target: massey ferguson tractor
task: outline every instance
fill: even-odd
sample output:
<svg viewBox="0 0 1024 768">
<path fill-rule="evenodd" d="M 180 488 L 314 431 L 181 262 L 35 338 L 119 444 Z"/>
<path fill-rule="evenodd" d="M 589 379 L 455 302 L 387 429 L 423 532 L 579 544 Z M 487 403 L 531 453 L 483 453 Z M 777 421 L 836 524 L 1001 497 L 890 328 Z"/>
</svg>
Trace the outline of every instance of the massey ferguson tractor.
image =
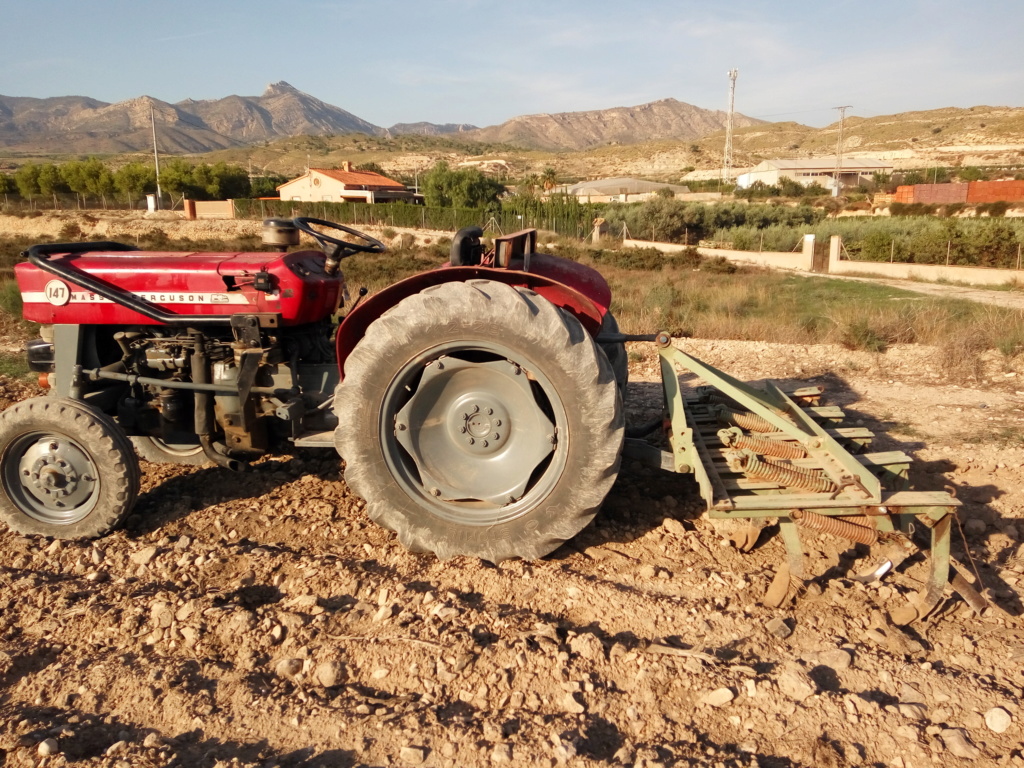
<svg viewBox="0 0 1024 768">
<path fill-rule="evenodd" d="M 949 532 L 958 502 L 947 493 L 906 491 L 910 457 L 898 452 L 869 453 L 870 431 L 845 425 L 841 409 L 820 405 L 821 388 L 752 388 L 680 351 L 667 334 L 622 335 L 609 311 L 611 290 L 598 272 L 584 265 L 537 251 L 535 229 L 497 238 L 486 253 L 480 228 L 464 228 L 453 240 L 449 264 L 396 283 L 347 307 L 348 290 L 339 264 L 347 257 L 384 252 L 381 242 L 342 225 L 311 218 L 265 221 L 265 251 L 248 253 L 145 252 L 113 241 L 35 245 L 15 269 L 27 319 L 41 325 L 41 335 L 27 346 L 29 364 L 49 393 L 11 406 L 0 415 L 0 517 L 16 533 L 58 538 L 97 538 L 116 528 L 131 511 L 141 484 L 138 455 L 150 461 L 216 465 L 242 471 L 253 458 L 299 447 L 336 448 L 345 463 L 345 481 L 365 501 L 368 514 L 414 552 L 475 556 L 491 561 L 541 558 L 580 531 L 594 517 L 616 479 L 623 454 L 663 470 L 693 474 L 710 518 L 734 520 L 732 540 L 743 551 L 754 547 L 766 519 L 776 519 L 788 553 L 765 600 L 778 606 L 803 585 L 802 530 L 837 535 L 862 544 L 885 544 L 899 560 L 912 553 L 913 529 L 930 532 L 931 565 L 919 596 L 897 619 L 906 624 L 934 609 L 950 579 Z M 626 341 L 654 341 L 659 349 L 665 398 L 664 418 L 626 430 L 622 400 L 626 393 Z M 978 609 L 985 600 L 959 576 L 952 585 Z M 698 377 L 704 385 L 683 390 L 679 370 Z M 321 250 L 299 248 L 300 232 L 312 237 Z"/>
</svg>

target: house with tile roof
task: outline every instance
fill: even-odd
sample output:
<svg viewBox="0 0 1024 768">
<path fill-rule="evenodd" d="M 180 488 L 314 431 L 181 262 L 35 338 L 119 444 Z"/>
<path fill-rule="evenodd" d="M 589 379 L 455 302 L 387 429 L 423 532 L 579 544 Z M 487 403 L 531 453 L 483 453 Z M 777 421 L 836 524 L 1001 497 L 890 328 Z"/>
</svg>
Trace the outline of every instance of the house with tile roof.
<svg viewBox="0 0 1024 768">
<path fill-rule="evenodd" d="M 341 168 L 335 169 L 310 168 L 306 173 L 277 187 L 282 201 L 320 202 L 354 202 L 377 203 L 400 201 L 416 202 L 417 195 L 402 184 L 375 172 L 353 170 L 350 162 L 345 162 Z"/>
</svg>

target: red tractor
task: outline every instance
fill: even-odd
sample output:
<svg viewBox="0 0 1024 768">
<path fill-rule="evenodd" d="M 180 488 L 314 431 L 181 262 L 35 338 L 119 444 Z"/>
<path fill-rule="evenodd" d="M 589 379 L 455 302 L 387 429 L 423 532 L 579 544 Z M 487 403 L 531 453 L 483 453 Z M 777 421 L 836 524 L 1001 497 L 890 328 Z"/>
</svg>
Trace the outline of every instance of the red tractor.
<svg viewBox="0 0 1024 768">
<path fill-rule="evenodd" d="M 345 480 L 367 503 L 368 514 L 414 551 L 474 555 L 491 561 L 541 557 L 588 525 L 617 476 L 624 433 L 621 393 L 626 374 L 624 340 L 608 311 L 610 291 L 602 276 L 586 266 L 535 251 L 535 230 L 497 239 L 493 250 L 484 254 L 479 228 L 464 229 L 454 238 L 450 263 L 392 285 L 348 309 L 339 327 L 334 320 L 348 293 L 339 262 L 358 253 L 382 253 L 382 243 L 347 227 L 310 217 L 265 222 L 265 253 L 146 252 L 116 242 L 34 245 L 16 269 L 26 319 L 42 324 L 41 337 L 28 344 L 29 363 L 51 394 L 19 403 L 0 414 L 0 517 L 15 531 L 61 538 L 100 537 L 118 526 L 133 508 L 139 488 L 138 454 L 151 461 L 218 464 L 239 471 L 253 458 L 298 447 L 335 447 L 346 461 Z M 315 239 L 323 250 L 293 250 L 302 231 Z"/>
</svg>

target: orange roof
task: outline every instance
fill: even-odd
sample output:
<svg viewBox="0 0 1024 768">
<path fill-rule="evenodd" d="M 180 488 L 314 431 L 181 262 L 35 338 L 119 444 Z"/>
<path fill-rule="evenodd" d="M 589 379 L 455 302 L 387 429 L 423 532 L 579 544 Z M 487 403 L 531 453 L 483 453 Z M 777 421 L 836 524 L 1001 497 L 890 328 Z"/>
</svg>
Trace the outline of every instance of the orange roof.
<svg viewBox="0 0 1024 768">
<path fill-rule="evenodd" d="M 365 171 L 347 171 L 335 169 L 327 169 L 311 168 L 309 173 L 316 172 L 322 174 L 347 185 L 384 187 L 404 189 L 404 185 L 375 172 Z"/>
</svg>

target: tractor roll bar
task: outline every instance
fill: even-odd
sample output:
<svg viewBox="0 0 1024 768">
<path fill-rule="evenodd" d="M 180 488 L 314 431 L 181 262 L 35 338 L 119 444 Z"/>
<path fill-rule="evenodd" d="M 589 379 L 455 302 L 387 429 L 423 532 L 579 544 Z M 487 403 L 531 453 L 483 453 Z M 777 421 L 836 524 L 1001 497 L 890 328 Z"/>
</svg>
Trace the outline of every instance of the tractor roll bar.
<svg viewBox="0 0 1024 768">
<path fill-rule="evenodd" d="M 129 292 L 105 282 L 72 266 L 70 262 L 58 263 L 50 261 L 52 255 L 74 255 L 98 251 L 110 251 L 121 252 L 140 251 L 137 247 L 115 242 L 77 242 L 34 245 L 22 253 L 30 263 L 45 271 L 75 283 L 109 300 L 126 307 L 152 320 L 166 325 L 199 327 L 208 326 L 222 326 L 230 323 L 230 316 L 220 315 L 186 315 L 170 312 Z"/>
</svg>

